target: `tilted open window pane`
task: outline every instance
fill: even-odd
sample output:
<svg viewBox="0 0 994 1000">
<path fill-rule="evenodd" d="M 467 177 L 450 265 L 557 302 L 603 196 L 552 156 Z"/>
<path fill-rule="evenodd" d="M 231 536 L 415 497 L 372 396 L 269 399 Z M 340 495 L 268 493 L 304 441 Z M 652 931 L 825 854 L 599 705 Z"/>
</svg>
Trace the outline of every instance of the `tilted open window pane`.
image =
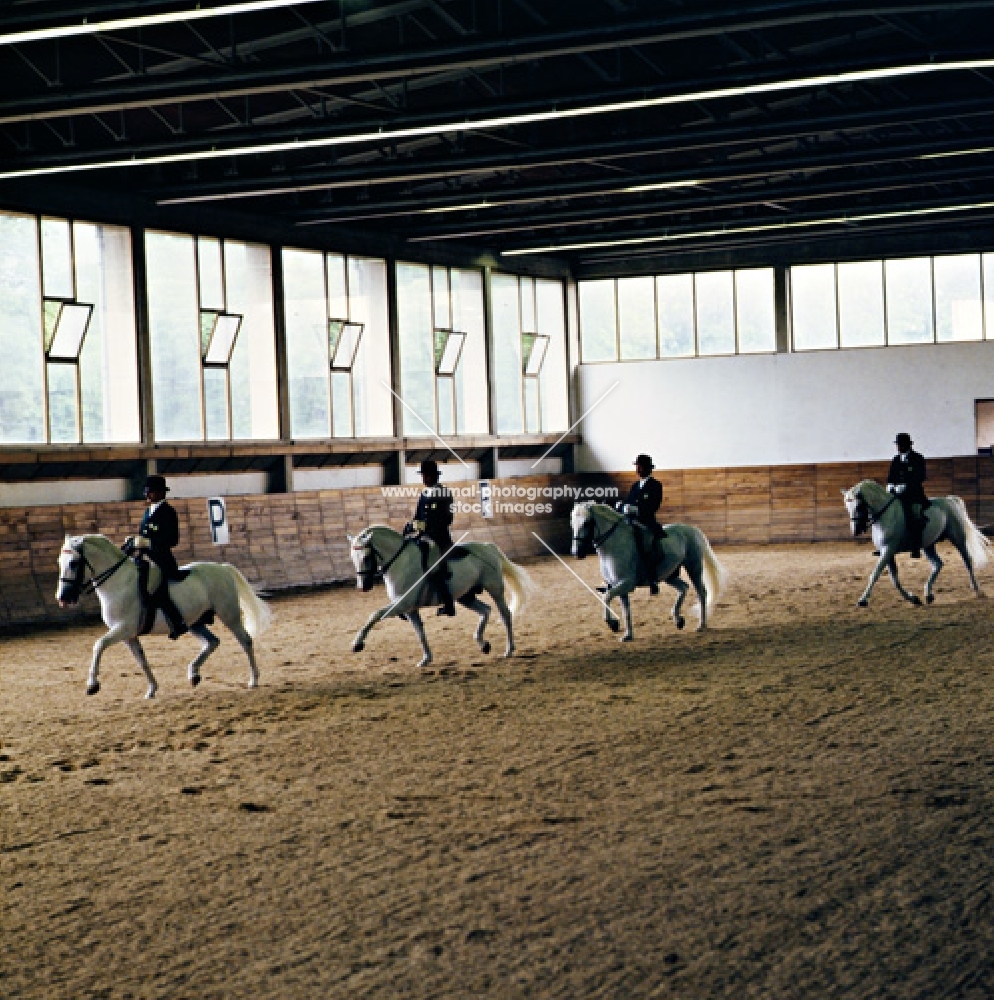
<svg viewBox="0 0 994 1000">
<path fill-rule="evenodd" d="M 53 327 L 50 334 L 48 326 L 51 313 L 48 308 L 51 300 L 46 302 L 46 350 L 49 360 L 58 361 L 77 361 L 79 356 L 88 327 L 93 307 L 88 304 L 66 302 L 58 303 Z"/>
<path fill-rule="evenodd" d="M 458 365 L 466 338 L 466 334 L 458 331 L 435 329 L 435 344 L 436 374 L 442 376 L 453 376 Z"/>
<path fill-rule="evenodd" d="M 217 366 L 225 366 L 229 363 L 242 322 L 242 316 L 224 313 L 216 313 L 204 312 L 202 316 L 202 337 L 204 332 L 205 316 L 213 315 L 214 319 L 204 347 L 204 361 L 206 365 Z"/>
<path fill-rule="evenodd" d="M 547 335 L 522 333 L 523 363 L 524 375 L 538 376 L 541 371 L 549 345 L 550 339 Z"/>
<path fill-rule="evenodd" d="M 352 369 L 358 349 L 364 325 L 339 319 L 329 319 L 329 345 L 332 370 L 339 372 L 346 372 Z"/>
</svg>

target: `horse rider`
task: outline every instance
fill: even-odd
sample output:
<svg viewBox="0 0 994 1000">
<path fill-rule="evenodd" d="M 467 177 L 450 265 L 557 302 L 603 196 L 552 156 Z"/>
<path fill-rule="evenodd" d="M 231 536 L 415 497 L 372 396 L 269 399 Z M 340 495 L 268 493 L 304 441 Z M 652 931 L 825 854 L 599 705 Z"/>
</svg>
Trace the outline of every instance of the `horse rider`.
<svg viewBox="0 0 994 1000">
<path fill-rule="evenodd" d="M 176 639 L 187 631 L 182 614 L 173 602 L 169 592 L 168 581 L 185 579 L 185 574 L 179 568 L 172 550 L 179 542 L 179 525 L 176 511 L 165 498 L 169 489 L 162 475 L 149 475 L 144 484 L 144 497 L 148 507 L 142 519 L 138 535 L 127 537 L 123 551 L 133 556 L 138 569 L 143 601 L 161 609 L 169 625 L 169 639 Z M 160 567 L 161 575 L 159 586 L 154 594 L 148 594 L 148 567 L 145 557 Z"/>
<path fill-rule="evenodd" d="M 662 484 L 651 475 L 654 467 L 651 457 L 646 454 L 638 454 L 635 463 L 638 480 L 632 485 L 625 503 L 617 505 L 628 519 L 649 529 L 651 540 L 646 552 L 640 531 L 635 531 L 636 548 L 646 570 L 649 581 L 650 594 L 658 594 L 659 590 L 656 580 L 657 550 L 657 541 L 666 537 L 664 529 L 656 520 L 656 514 L 660 507 L 663 496 Z"/>
<path fill-rule="evenodd" d="M 431 458 L 420 462 L 419 471 L 426 488 L 420 493 L 412 525 L 415 532 L 428 538 L 437 544 L 440 552 L 439 559 L 428 578 L 434 587 L 442 602 L 437 614 L 451 617 L 455 615 L 453 599 L 448 583 L 449 572 L 446 557 L 453 545 L 449 529 L 453 519 L 452 507 L 453 497 L 447 488 L 439 485 L 440 473 L 437 463 Z"/>
<path fill-rule="evenodd" d="M 912 439 L 908 433 L 902 432 L 897 434 L 895 441 L 899 452 L 892 460 L 887 478 L 887 490 L 899 498 L 904 511 L 907 537 L 912 558 L 920 558 L 923 532 L 926 524 L 925 513 L 929 503 L 924 491 L 924 483 L 926 479 L 926 465 L 924 457 L 912 449 Z"/>
</svg>

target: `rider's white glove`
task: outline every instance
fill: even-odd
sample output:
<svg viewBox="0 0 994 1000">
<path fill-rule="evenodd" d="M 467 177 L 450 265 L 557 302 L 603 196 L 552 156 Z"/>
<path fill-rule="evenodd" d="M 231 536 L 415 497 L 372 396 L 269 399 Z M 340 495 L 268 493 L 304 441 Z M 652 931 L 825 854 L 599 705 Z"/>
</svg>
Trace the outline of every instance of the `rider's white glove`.
<svg viewBox="0 0 994 1000">
<path fill-rule="evenodd" d="M 134 550 L 146 550 L 151 548 L 151 544 L 149 539 L 143 536 L 130 536 L 125 542 Z"/>
<path fill-rule="evenodd" d="M 887 484 L 886 488 L 888 493 L 893 494 L 896 492 L 896 484 Z"/>
<path fill-rule="evenodd" d="M 636 505 L 629 504 L 625 504 L 623 508 L 623 513 L 627 516 L 634 516 L 638 514 L 638 509 Z"/>
<path fill-rule="evenodd" d="M 423 533 L 426 529 L 426 522 L 423 520 L 413 520 L 413 526 L 416 532 Z"/>
</svg>

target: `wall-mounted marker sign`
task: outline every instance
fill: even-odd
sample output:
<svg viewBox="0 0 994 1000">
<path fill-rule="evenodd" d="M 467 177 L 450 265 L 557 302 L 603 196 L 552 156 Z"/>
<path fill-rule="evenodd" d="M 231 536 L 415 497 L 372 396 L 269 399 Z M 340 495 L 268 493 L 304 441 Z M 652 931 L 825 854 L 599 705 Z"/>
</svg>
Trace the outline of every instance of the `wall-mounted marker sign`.
<svg viewBox="0 0 994 1000">
<path fill-rule="evenodd" d="M 492 518 L 494 513 L 493 506 L 492 490 L 490 482 L 485 480 L 479 482 L 481 513 L 484 518 Z"/>
<path fill-rule="evenodd" d="M 226 505 L 223 497 L 210 497 L 207 501 L 209 519 L 213 544 L 218 545 L 224 545 L 229 544 L 230 537 L 228 524 L 226 516 Z"/>
</svg>

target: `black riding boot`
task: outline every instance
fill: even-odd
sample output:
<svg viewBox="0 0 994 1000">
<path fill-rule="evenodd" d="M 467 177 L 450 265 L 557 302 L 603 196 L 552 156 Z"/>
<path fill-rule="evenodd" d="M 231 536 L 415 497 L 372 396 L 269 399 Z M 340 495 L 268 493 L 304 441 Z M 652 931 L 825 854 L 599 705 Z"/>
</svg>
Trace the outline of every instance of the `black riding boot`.
<svg viewBox="0 0 994 1000">
<path fill-rule="evenodd" d="M 437 615 L 442 616 L 455 617 L 455 609 L 452 595 L 447 581 L 448 575 L 448 570 L 447 565 L 443 564 L 440 571 L 433 574 L 432 580 L 442 604 L 437 611 Z"/>
<path fill-rule="evenodd" d="M 172 600 L 168 588 L 168 584 L 164 579 L 156 596 L 160 608 L 170 627 L 169 639 L 175 640 L 188 631 L 188 627 L 184 621 L 181 613 Z"/>
</svg>

